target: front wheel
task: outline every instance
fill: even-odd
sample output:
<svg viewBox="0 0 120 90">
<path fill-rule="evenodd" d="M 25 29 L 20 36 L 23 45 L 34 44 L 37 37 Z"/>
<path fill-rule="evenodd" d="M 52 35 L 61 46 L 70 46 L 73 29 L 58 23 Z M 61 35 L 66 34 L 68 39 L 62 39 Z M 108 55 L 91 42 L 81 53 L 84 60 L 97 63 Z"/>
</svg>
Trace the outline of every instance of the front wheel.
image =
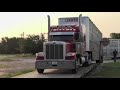
<svg viewBox="0 0 120 90">
<path fill-rule="evenodd" d="M 76 68 L 74 69 L 72 69 L 72 73 L 77 73 L 78 69 Z"/>
<path fill-rule="evenodd" d="M 44 69 L 37 69 L 38 74 L 39 73 L 43 73 L 44 71 Z"/>
</svg>

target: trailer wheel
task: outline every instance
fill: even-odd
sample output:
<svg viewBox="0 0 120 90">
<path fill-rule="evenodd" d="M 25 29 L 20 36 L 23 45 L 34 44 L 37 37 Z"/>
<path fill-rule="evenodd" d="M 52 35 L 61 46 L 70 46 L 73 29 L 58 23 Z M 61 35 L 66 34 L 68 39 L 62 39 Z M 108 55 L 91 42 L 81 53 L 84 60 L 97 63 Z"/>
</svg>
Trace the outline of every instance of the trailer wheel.
<svg viewBox="0 0 120 90">
<path fill-rule="evenodd" d="M 44 69 L 37 69 L 38 74 L 39 73 L 43 73 L 44 71 Z"/>
<path fill-rule="evenodd" d="M 84 68 L 85 67 L 89 66 L 88 62 L 84 62 L 86 63 L 83 63 Z"/>
<path fill-rule="evenodd" d="M 92 62 L 92 53 L 89 53 L 89 59 L 88 64 L 90 65 Z"/>
<path fill-rule="evenodd" d="M 91 54 L 87 54 L 89 55 L 85 58 L 87 59 L 85 63 L 83 63 L 83 66 L 87 67 L 88 66 L 91 64 L 92 58 Z"/>
<path fill-rule="evenodd" d="M 96 63 L 100 63 L 100 60 L 96 60 Z"/>
<path fill-rule="evenodd" d="M 103 63 L 103 56 L 101 56 L 101 63 Z"/>
</svg>

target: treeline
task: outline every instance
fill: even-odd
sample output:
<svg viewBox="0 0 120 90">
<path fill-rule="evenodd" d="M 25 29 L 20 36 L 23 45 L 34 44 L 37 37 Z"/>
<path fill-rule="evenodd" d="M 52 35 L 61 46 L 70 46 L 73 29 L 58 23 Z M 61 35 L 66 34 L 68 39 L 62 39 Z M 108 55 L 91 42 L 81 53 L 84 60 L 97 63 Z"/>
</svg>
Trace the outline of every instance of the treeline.
<svg viewBox="0 0 120 90">
<path fill-rule="evenodd" d="M 120 39 L 120 33 L 111 33 L 110 36 L 112 39 Z"/>
<path fill-rule="evenodd" d="M 34 54 L 43 50 L 43 42 L 45 42 L 45 38 L 43 34 L 40 35 L 42 36 L 36 35 L 27 35 L 27 37 L 25 38 L 20 37 L 22 38 L 12 37 L 13 38 L 3 37 L 1 42 L 0 45 L 0 54 L 22 54 L 20 53 L 29 54 Z"/>
</svg>

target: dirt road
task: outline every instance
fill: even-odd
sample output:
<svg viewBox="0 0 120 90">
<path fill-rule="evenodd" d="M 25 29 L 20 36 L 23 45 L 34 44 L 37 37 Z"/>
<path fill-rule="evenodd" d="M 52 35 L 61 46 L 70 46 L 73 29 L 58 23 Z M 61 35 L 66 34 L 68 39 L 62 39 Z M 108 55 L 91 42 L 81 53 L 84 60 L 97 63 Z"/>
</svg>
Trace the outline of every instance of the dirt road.
<svg viewBox="0 0 120 90">
<path fill-rule="evenodd" d="M 36 71 L 21 75 L 14 77 L 12 78 L 80 78 L 83 74 L 84 73 L 89 71 L 93 66 L 92 65 L 94 65 L 95 64 L 94 60 L 92 63 L 93 63 L 91 66 L 88 67 L 80 67 L 80 68 L 77 74 L 72 74 L 71 70 L 64 70 L 50 69 L 46 69 L 44 72 L 44 74 L 40 74 Z M 113 62 L 113 60 L 107 60 L 103 61 L 103 63 L 106 63 Z"/>
<path fill-rule="evenodd" d="M 72 74 L 71 70 L 64 70 L 50 69 L 46 69 L 44 73 L 42 74 L 40 74 L 36 71 L 21 75 L 14 77 L 12 78 L 79 78 L 83 76 L 84 74 L 85 73 L 90 71 L 92 69 L 90 68 L 94 68 L 92 67 L 96 65 L 94 64 L 93 64 L 88 67 L 80 67 L 80 69 L 79 69 L 77 74 Z"/>
<path fill-rule="evenodd" d="M 18 57 L 8 56 L 9 57 L 5 56 L 4 57 L 0 57 L 0 79 L 3 75 L 4 74 L 8 74 L 15 73 L 19 71 L 27 70 L 34 69 L 35 65 L 35 58 L 33 57 L 26 57 L 28 58 L 24 57 L 26 58 L 22 57 Z"/>
</svg>

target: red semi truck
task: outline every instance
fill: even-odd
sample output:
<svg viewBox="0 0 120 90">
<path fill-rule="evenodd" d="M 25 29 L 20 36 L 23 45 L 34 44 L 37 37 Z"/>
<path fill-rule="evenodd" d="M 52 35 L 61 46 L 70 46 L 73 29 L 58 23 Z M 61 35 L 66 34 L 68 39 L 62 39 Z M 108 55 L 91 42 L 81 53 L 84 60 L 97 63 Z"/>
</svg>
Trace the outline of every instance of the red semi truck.
<svg viewBox="0 0 120 90">
<path fill-rule="evenodd" d="M 73 73 L 77 73 L 78 68 L 81 66 L 87 66 L 91 64 L 91 60 L 92 61 L 100 62 L 101 58 L 100 49 L 100 42 L 102 38 L 102 34 L 100 31 L 90 19 L 89 17 L 82 16 L 80 13 L 79 17 L 72 17 L 58 18 L 58 25 L 54 26 L 50 26 L 50 18 L 48 15 L 48 41 L 43 43 L 43 52 L 36 53 L 36 57 L 35 68 L 37 69 L 38 73 L 43 73 L 44 71 L 44 69 L 71 69 Z"/>
</svg>

